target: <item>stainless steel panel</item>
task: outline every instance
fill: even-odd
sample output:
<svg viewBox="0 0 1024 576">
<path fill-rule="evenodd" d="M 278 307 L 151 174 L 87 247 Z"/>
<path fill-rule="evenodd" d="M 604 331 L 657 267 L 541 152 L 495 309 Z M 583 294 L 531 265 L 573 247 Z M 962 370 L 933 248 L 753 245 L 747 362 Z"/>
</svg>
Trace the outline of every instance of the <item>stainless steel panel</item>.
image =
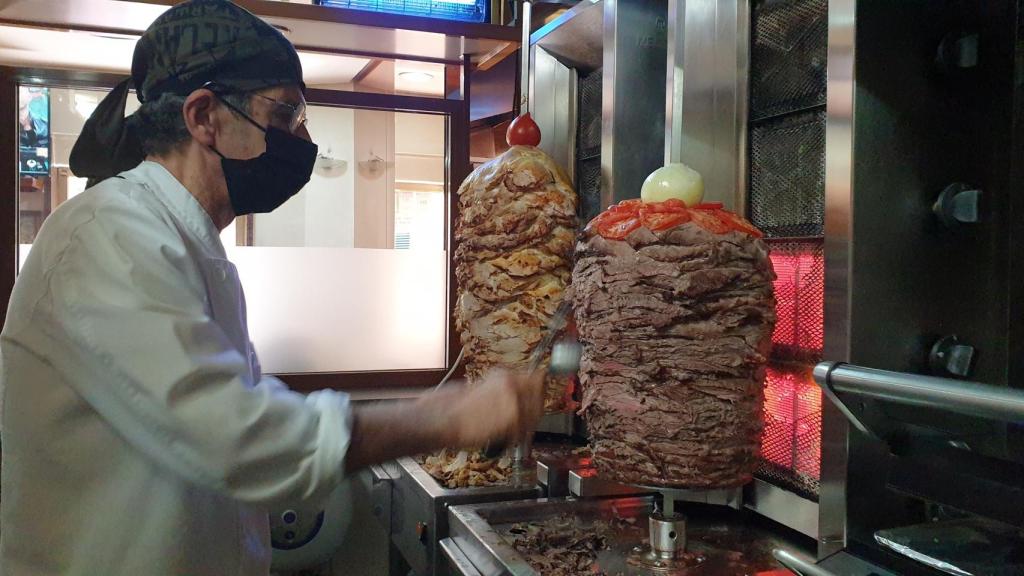
<svg viewBox="0 0 1024 576">
<path fill-rule="evenodd" d="M 1019 387 L 1024 373 L 1020 313 L 1022 298 L 1020 235 L 1021 117 L 1019 41 L 1022 9 L 1020 1 L 954 2 L 863 0 L 834 0 L 829 3 L 828 103 L 826 225 L 826 358 L 904 373 L 926 373 L 928 348 L 940 337 L 955 334 L 980 352 L 971 380 L 996 385 Z M 912 454 L 892 452 L 866 435 L 848 430 L 831 406 L 826 406 L 823 459 L 822 522 L 823 554 L 835 549 L 844 542 L 872 549 L 875 530 L 928 519 L 918 500 L 921 490 L 906 498 L 886 485 L 892 471 L 903 471 Z M 1020 441 L 1019 430 L 978 419 L 865 400 L 858 410 L 869 420 L 912 423 L 918 427 L 972 435 L 972 457 L 1000 458 Z M 983 191 L 982 223 L 952 231 L 943 227 L 932 212 L 932 202 L 952 182 L 970 183 Z M 942 40 L 960 29 L 977 31 L 977 64 L 970 69 L 944 70 L 936 58 Z M 917 448 L 917 430 L 912 430 L 904 444 Z M 926 478 L 940 488 L 942 475 Z"/>
<path fill-rule="evenodd" d="M 685 503 L 706 504 L 718 506 L 723 506 L 739 510 L 743 508 L 744 490 L 739 488 L 711 489 L 707 490 L 649 487 L 645 488 L 651 492 L 656 492 L 662 495 L 667 515 L 672 513 L 672 507 L 678 505 L 675 503 Z"/>
<path fill-rule="evenodd" d="M 463 576 L 482 576 L 470 560 L 458 547 L 451 538 L 445 538 L 440 541 L 439 546 L 442 553 L 448 562 L 449 568 L 457 574 Z"/>
<path fill-rule="evenodd" d="M 669 4 L 668 20 L 667 79 L 665 94 L 666 106 L 666 141 L 664 161 L 685 162 L 704 176 L 707 201 L 722 201 L 726 206 L 741 213 L 745 212 L 746 185 L 750 7 L 748 0 L 672 0 Z"/>
<path fill-rule="evenodd" d="M 574 181 L 576 137 L 576 71 L 564 65 L 552 56 L 544 49 L 535 45 L 531 48 L 533 75 L 533 81 L 530 85 L 530 111 L 542 134 L 540 148 L 552 157 L 567 173 Z"/>
<path fill-rule="evenodd" d="M 664 164 L 665 86 L 667 43 L 667 3 L 663 0 L 604 0 L 603 116 L 601 159 L 603 177 L 602 208 L 622 200 L 639 197 L 640 189 L 645 177 Z"/>
<path fill-rule="evenodd" d="M 602 478 L 597 473 L 596 469 L 591 468 L 576 470 L 571 470 L 568 474 L 568 488 L 571 495 L 580 498 L 595 498 L 611 496 L 627 496 L 650 493 L 650 490 L 623 484 Z"/>
<path fill-rule="evenodd" d="M 745 490 L 746 507 L 762 515 L 812 538 L 817 539 L 819 534 L 819 508 L 818 504 L 760 479 L 755 479 Z"/>
<path fill-rule="evenodd" d="M 386 529 L 390 529 L 392 493 L 393 485 L 393 478 L 383 466 L 379 465 L 375 465 L 370 467 L 372 511 L 374 516 Z"/>
<path fill-rule="evenodd" d="M 853 105 L 855 86 L 855 22 L 856 0 L 829 0 L 827 118 L 826 139 L 825 282 L 825 357 L 839 361 L 848 361 L 850 356 L 850 302 L 852 290 L 851 261 L 852 256 L 853 132 Z M 819 559 L 844 549 L 846 543 L 846 486 L 848 451 L 848 425 L 845 418 L 833 404 L 826 402 L 823 406 L 821 485 L 819 499 Z"/>
<path fill-rule="evenodd" d="M 601 68 L 603 64 L 603 42 L 604 28 L 603 24 L 604 10 L 601 0 L 583 0 L 575 6 L 538 30 L 531 35 L 531 44 L 541 47 L 567 67 L 579 69 L 585 73 Z"/>
<path fill-rule="evenodd" d="M 441 573 L 444 565 L 439 547 L 439 541 L 448 536 L 448 519 L 446 509 L 451 505 L 468 503 L 538 498 L 541 494 L 540 489 L 535 485 L 535 470 L 524 471 L 522 476 L 511 485 L 460 489 L 448 489 L 441 486 L 412 458 L 402 458 L 397 461 L 398 470 L 390 473 L 393 478 L 391 525 L 391 538 L 405 559 L 416 573 L 423 576 Z"/>
</svg>

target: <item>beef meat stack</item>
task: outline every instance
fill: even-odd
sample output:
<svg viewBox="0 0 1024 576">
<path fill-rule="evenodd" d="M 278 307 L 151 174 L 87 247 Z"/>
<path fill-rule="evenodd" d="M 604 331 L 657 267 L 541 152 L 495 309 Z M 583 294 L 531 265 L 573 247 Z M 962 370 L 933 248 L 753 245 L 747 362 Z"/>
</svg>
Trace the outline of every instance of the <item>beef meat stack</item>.
<svg viewBox="0 0 1024 576">
<path fill-rule="evenodd" d="M 602 475 L 625 483 L 648 486 L 711 489 L 737 486 L 751 480 L 760 448 L 765 365 L 775 319 L 774 272 L 759 231 L 742 218 L 722 209 L 720 204 L 700 204 L 690 208 L 680 200 L 647 203 L 635 199 L 614 206 L 591 222 L 578 244 L 573 278 L 576 319 L 583 350 L 580 374 L 583 395 L 582 410 L 588 424 L 596 465 Z"/>
<path fill-rule="evenodd" d="M 571 259 L 576 230 L 576 195 L 563 171 L 543 152 L 531 146 L 513 146 L 509 150 L 475 170 L 459 189 L 459 215 L 455 231 L 457 247 L 454 255 L 459 292 L 455 318 L 465 352 L 467 378 L 471 381 L 479 379 L 490 368 L 525 369 L 533 349 L 541 340 L 548 321 L 556 311 L 571 277 Z M 551 378 L 545 392 L 545 409 L 549 412 L 564 410 L 567 404 L 567 380 Z"/>
</svg>

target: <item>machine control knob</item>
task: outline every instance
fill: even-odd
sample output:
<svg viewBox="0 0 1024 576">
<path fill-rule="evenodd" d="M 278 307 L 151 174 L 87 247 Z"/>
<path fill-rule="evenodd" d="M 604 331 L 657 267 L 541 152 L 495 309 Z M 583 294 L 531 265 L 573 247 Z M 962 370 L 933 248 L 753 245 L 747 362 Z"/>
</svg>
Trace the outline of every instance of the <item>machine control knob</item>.
<svg viewBox="0 0 1024 576">
<path fill-rule="evenodd" d="M 957 182 L 949 185 L 942 191 L 933 206 L 933 211 L 941 222 L 949 228 L 956 228 L 963 224 L 971 224 L 980 222 L 980 204 L 982 191 L 966 184 Z"/>
<path fill-rule="evenodd" d="M 960 342 L 957 336 L 951 335 L 942 338 L 933 345 L 929 358 L 929 365 L 933 373 L 937 375 L 965 378 L 969 376 L 973 367 L 976 351 L 974 347 Z"/>
<path fill-rule="evenodd" d="M 937 48 L 935 62 L 939 69 L 947 74 L 977 68 L 979 61 L 979 42 L 980 38 L 977 33 L 972 33 L 959 31 L 947 34 L 942 40 Z"/>
</svg>

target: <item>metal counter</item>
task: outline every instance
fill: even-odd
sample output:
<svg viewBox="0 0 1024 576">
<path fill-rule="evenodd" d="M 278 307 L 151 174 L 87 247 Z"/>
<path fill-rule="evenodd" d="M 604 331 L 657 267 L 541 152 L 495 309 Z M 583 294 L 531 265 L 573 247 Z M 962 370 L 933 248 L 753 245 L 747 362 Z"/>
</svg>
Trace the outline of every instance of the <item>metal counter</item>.
<svg viewBox="0 0 1024 576">
<path fill-rule="evenodd" d="M 653 573 L 626 562 L 632 552 L 646 540 L 647 518 L 653 510 L 655 500 L 652 496 L 594 500 L 550 499 L 455 506 L 448 510 L 450 535 L 444 542 L 449 563 L 454 573 L 466 576 L 534 576 L 539 574 L 512 544 L 514 536 L 510 531 L 518 523 L 571 518 L 572 525 L 585 530 L 599 522 L 614 525 L 608 548 L 599 552 L 596 565 L 592 567 L 594 574 L 639 575 Z M 701 576 L 732 576 L 774 571 L 782 568 L 772 555 L 774 549 L 806 551 L 809 541 L 788 537 L 776 528 L 770 529 L 752 513 L 721 507 L 692 504 L 685 507 L 688 525 L 689 551 L 697 555 Z"/>
</svg>

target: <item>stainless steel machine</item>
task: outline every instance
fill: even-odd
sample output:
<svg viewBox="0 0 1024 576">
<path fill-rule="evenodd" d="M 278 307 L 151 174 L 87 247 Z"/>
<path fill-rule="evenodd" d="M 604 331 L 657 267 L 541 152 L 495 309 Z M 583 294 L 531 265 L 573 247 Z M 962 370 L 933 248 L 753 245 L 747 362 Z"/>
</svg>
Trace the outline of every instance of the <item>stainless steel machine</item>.
<svg viewBox="0 0 1024 576">
<path fill-rule="evenodd" d="M 827 44 L 827 14 L 824 2 L 810 2 L 795 12 L 781 4 L 715 1 L 657 2 L 583 1 L 532 35 L 531 111 L 546 136 L 541 146 L 573 173 L 581 201 L 581 219 L 585 221 L 611 203 L 637 196 L 644 176 L 667 161 L 685 161 L 705 174 L 708 199 L 724 202 L 738 211 L 759 209 L 755 223 L 770 233 L 777 268 L 786 271 L 777 287 L 784 310 L 769 377 L 764 460 L 756 481 L 740 491 L 679 491 L 616 485 L 585 467 L 569 471 L 570 499 L 508 502 L 455 506 L 448 509 L 450 537 L 439 544 L 453 571 L 465 575 L 548 574 L 543 558 L 530 558 L 521 538 L 555 525 L 572 525 L 584 537 L 604 536 L 594 569 L 606 574 L 756 574 L 781 569 L 772 549 L 813 553 L 817 536 L 821 395 L 811 378 L 811 369 L 822 353 L 823 259 L 825 52 Z M 774 94 L 771 78 L 794 68 L 817 68 L 811 79 Z M 807 177 L 794 179 L 786 168 L 805 164 Z M 752 117 L 751 99 L 761 106 Z M 796 38 L 796 42 L 778 42 L 780 36 Z M 764 79 L 750 87 L 751 77 Z"/>
<path fill-rule="evenodd" d="M 776 270 L 779 321 L 767 378 L 762 464 L 754 483 L 735 493 L 674 493 L 610 484 L 583 461 L 542 470 L 544 478 L 567 478 L 568 497 L 454 505 L 446 509 L 447 536 L 437 543 L 448 570 L 463 575 L 544 574 L 543 559 L 531 558 L 515 542 L 552 523 L 579 526 L 586 536 L 602 538 L 596 566 L 608 574 L 751 574 L 786 569 L 804 576 L 1024 575 L 1024 391 L 1019 391 L 1024 373 L 1024 251 L 1013 244 L 1023 233 L 1022 159 L 1024 4 L 1021 0 L 676 0 L 668 2 L 585 0 L 531 36 L 531 110 L 546 136 L 542 146 L 574 175 L 584 220 L 611 203 L 637 195 L 641 176 L 665 161 L 683 161 L 704 173 L 708 196 L 746 214 L 767 236 Z M 705 559 L 700 572 L 684 568 L 695 556 Z"/>
<path fill-rule="evenodd" d="M 829 8 L 826 217 L 825 221 L 826 315 L 825 359 L 846 364 L 822 364 L 815 375 L 830 397 L 824 413 L 819 569 L 805 574 L 1022 574 L 1022 481 L 1021 390 L 1024 362 L 1022 310 L 1024 253 L 1016 244 L 1020 239 L 1022 136 L 1021 126 L 1022 3 L 1016 0 L 938 1 L 831 0 Z"/>
</svg>

